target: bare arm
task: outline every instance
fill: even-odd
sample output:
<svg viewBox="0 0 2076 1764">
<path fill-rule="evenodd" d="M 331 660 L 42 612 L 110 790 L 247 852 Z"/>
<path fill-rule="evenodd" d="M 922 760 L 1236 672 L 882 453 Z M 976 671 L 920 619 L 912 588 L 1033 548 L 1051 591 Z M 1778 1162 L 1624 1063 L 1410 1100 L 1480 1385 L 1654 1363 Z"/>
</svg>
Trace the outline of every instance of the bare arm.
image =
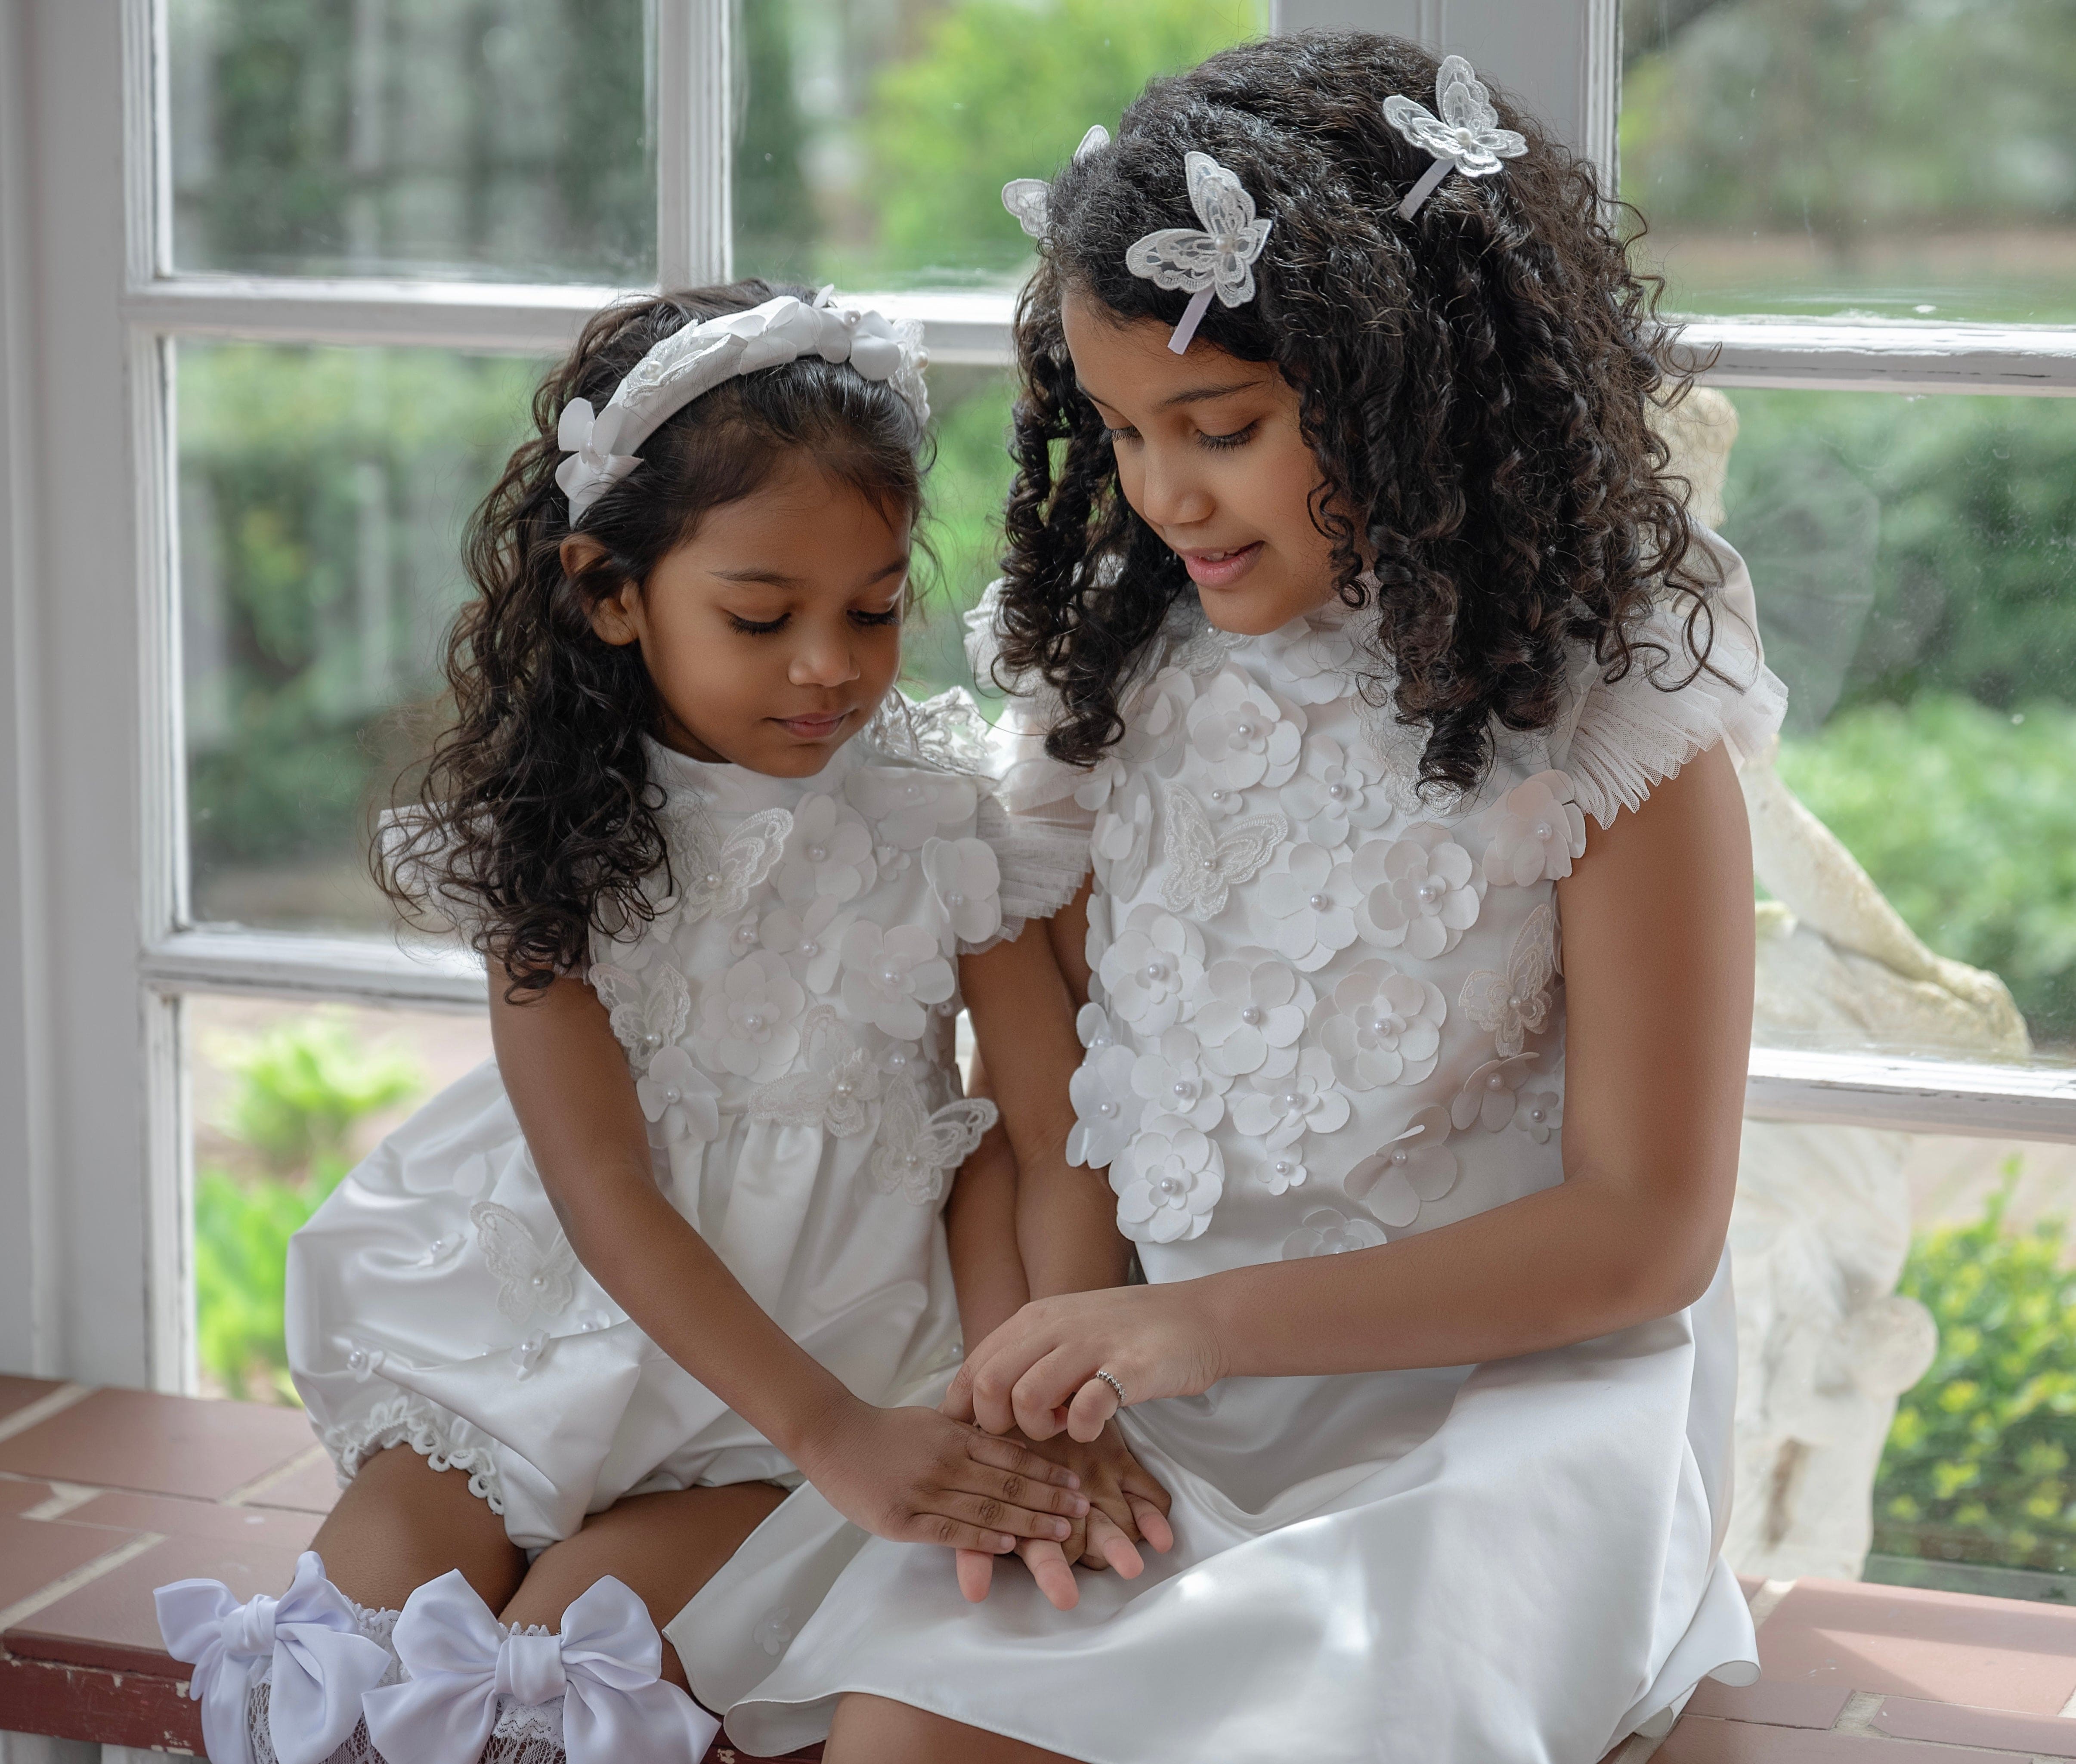
<svg viewBox="0 0 2076 1764">
<path fill-rule="evenodd" d="M 1068 1087 L 1082 1053 L 1072 1023 L 1077 1004 L 1055 956 L 1060 936 L 1050 921 L 1028 927 L 1022 937 L 961 962 L 962 984 L 978 1042 L 1015 1158 L 1015 1237 L 1032 1295 L 1040 1297 L 1123 1284 L 1129 1248 L 1115 1228 L 1114 1202 L 1103 1174 L 1067 1164 L 1065 1145 L 1075 1119 Z M 1068 909 L 1085 932 L 1086 889 Z"/>
<path fill-rule="evenodd" d="M 945 1212 L 948 1243 L 965 1342 L 978 1344 L 1028 1301 L 1030 1293 L 1016 1240 L 1017 1164 L 1006 1127 L 999 1120 L 957 1172 Z M 981 1097 L 992 1094 L 983 1061 L 976 1052 L 967 1094 Z"/>
<path fill-rule="evenodd" d="M 1563 1184 L 1447 1226 L 1354 1254 L 1240 1268 L 1192 1281 L 1036 1301 L 966 1362 L 978 1415 L 991 1429 L 1014 1421 L 1034 1438 L 1058 1430 L 1070 1398 L 1077 1438 L 1115 1413 L 1115 1396 L 1090 1376 L 1098 1365 L 1119 1376 L 1134 1400 L 1200 1391 L 1223 1376 L 1321 1374 L 1475 1363 L 1572 1343 L 1670 1313 L 1694 1301 L 1714 1276 L 1733 1193 L 1754 990 L 1750 849 L 1738 785 L 1727 755 L 1716 748 L 1658 787 L 1642 809 L 1590 834 L 1586 855 L 1559 888 L 1569 1001 Z"/>
<path fill-rule="evenodd" d="M 514 1005 L 492 981 L 491 1026 L 500 1072 L 550 1202 L 579 1260 L 653 1342 L 786 1453 L 846 1517 L 884 1536 L 995 1550 L 1011 1546 L 1010 1534 L 1065 1537 L 1068 1528 L 1052 1515 L 1082 1511 L 1043 1459 L 1003 1441 L 1016 1459 L 975 1458 L 966 1442 L 977 1436 L 927 1409 L 882 1410 L 858 1399 L 764 1314 L 707 1243 L 658 1191 L 633 1080 L 603 1006 L 586 985 L 565 977 L 534 1000 Z"/>
</svg>

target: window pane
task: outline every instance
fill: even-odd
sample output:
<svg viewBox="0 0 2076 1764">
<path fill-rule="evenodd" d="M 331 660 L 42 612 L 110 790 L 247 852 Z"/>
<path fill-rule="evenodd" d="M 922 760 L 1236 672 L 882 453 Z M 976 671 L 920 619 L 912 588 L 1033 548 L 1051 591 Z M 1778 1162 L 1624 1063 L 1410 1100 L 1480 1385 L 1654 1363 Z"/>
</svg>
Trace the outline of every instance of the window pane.
<svg viewBox="0 0 2076 1764">
<path fill-rule="evenodd" d="M 423 710 L 438 691 L 440 646 L 465 587 L 459 553 L 462 522 L 529 428 L 527 407 L 539 363 L 441 351 L 329 348 L 195 342 L 178 347 L 178 472 L 192 917 L 276 928 L 361 929 L 387 926 L 389 912 L 365 872 L 370 814 L 426 733 L 397 713 Z"/>
<path fill-rule="evenodd" d="M 1115 130 L 1121 110 L 1150 76 L 1186 68 L 1212 51 L 1267 29 L 1266 0 L 941 0 L 895 8 L 883 0 L 741 0 L 741 44 L 734 205 L 738 272 L 859 288 L 1012 286 L 1028 268 L 1028 240 L 999 204 L 1000 187 L 1012 177 L 1050 173 L 1095 122 Z"/>
<path fill-rule="evenodd" d="M 192 1089 L 195 1197 L 196 1334 L 201 1390 L 206 1395 L 293 1403 L 281 1337 L 286 1241 L 353 1164 L 422 1100 L 491 1056 L 488 1019 L 483 1013 L 392 1010 L 199 994 L 184 999 L 182 1017 Z"/>
<path fill-rule="evenodd" d="M 299 6 L 271 0 L 168 0 L 168 25 L 174 259 L 178 269 L 291 275 L 392 275 L 646 284 L 654 279 L 656 192 L 645 0 L 343 0 Z"/>
<path fill-rule="evenodd" d="M 1003 510 L 1011 472 L 1006 446 L 1014 388 L 1013 376 L 1000 369 L 938 365 L 928 372 L 937 457 L 927 486 L 928 521 L 926 533 L 936 567 L 925 563 L 917 579 L 923 590 L 917 616 L 904 631 L 903 687 L 913 696 L 926 696 L 957 684 L 976 691 L 987 709 L 1000 697 L 989 683 L 974 681 L 965 660 L 964 616 L 998 573 L 1003 538 Z"/>
<path fill-rule="evenodd" d="M 2076 405 L 2061 401 L 1739 391 L 1699 393 L 1688 414 L 1724 417 L 1718 439 L 1730 446 L 1723 531 L 1750 562 L 1770 660 L 1792 691 L 1777 774 L 1761 766 L 1747 773 L 1747 795 L 1760 799 L 1754 861 L 1768 899 L 1760 905 L 1759 1035 L 1774 1044 L 1872 1047 L 1968 1057 L 2067 1059 L 2076 1048 Z"/>
<path fill-rule="evenodd" d="M 1667 274 L 1668 305 L 1676 309 L 2037 322 L 2076 317 L 2076 10 L 2062 0 L 1981 0 L 1963 6 L 1913 0 L 1626 0 L 1621 160 L 1624 193 L 1650 223 L 1638 255 Z"/>
</svg>

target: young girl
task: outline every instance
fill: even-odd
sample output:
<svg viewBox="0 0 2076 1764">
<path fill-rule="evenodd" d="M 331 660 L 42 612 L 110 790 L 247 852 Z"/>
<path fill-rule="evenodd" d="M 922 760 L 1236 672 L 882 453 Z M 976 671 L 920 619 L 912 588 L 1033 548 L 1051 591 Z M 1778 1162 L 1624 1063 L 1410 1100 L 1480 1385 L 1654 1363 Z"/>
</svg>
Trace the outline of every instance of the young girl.
<svg viewBox="0 0 2076 1764">
<path fill-rule="evenodd" d="M 961 1193 L 948 1250 L 944 1189 L 996 1110 L 959 1096 L 951 1027 L 962 998 L 997 1060 L 994 1085 L 1018 1159 L 1041 1172 L 1072 1123 L 1064 1091 L 1079 1050 L 1040 918 L 1072 895 L 1085 866 L 1080 849 L 1011 824 L 974 773 L 971 708 L 955 695 L 910 711 L 895 684 L 928 412 L 913 335 L 801 291 L 749 284 L 617 306 L 597 317 L 536 401 L 538 429 L 480 511 L 468 554 L 478 591 L 450 650 L 456 719 L 382 858 L 392 895 L 463 924 L 488 960 L 495 1059 L 429 1103 L 341 1185 L 291 1246 L 288 1334 L 296 1384 L 347 1486 L 287 1594 L 239 1604 L 214 1582 L 160 1589 L 168 1648 L 193 1662 L 210 1755 L 314 1764 L 330 1755 L 429 1764 L 698 1759 L 715 1733 L 656 1630 L 803 1476 L 847 1519 L 879 1536 L 995 1551 L 1043 1540 L 1137 1571 L 1124 1480 L 1156 1508 L 1165 1499 L 1115 1448 L 1050 1460 L 934 1409 L 960 1355 L 960 1303 L 974 1340 L 1023 1301 L 1008 1193 Z M 757 1646 L 783 1649 L 785 1613 L 744 1613 Z"/>
<path fill-rule="evenodd" d="M 674 1625 L 738 1745 L 772 1754 L 829 1731 L 828 1764 L 1014 1761 L 1591 1764 L 1631 1733 L 1660 1733 L 1704 1675 L 1749 1681 L 1753 1626 L 1719 1548 L 1729 1497 L 1734 1334 L 1723 1245 L 1736 1166 L 1752 987 L 1750 865 L 1733 760 L 1777 725 L 1784 695 L 1761 664 L 1742 566 L 1688 520 L 1646 417 L 1679 383 L 1588 171 L 1509 106 L 1501 122 L 1465 64 L 1368 35 L 1305 35 L 1238 48 L 1149 91 L 1033 202 L 1044 244 L 1023 307 L 1007 576 L 991 612 L 1001 659 L 1037 737 L 1009 787 L 1034 819 L 1095 811 L 1086 935 L 1057 939 L 1087 991 L 1076 1151 L 1109 1182 L 1024 1173 L 1025 1252 L 1036 1299 L 969 1355 L 950 1399 L 990 1428 L 1089 1439 L 1111 1420 L 1174 1496 L 1175 1554 L 1144 1580 L 1098 1580 L 1076 1610 L 1052 1610 L 1017 1583 L 968 1608 L 937 1563 L 866 1540 L 841 1572 L 774 1525 Z M 729 1597 L 748 1581 L 798 1623 L 803 1598 L 830 1589 L 775 1663 L 724 1641 Z M 1136 1247 L 1146 1283 L 1085 1291 L 1115 1252 L 1090 1194 Z"/>
</svg>

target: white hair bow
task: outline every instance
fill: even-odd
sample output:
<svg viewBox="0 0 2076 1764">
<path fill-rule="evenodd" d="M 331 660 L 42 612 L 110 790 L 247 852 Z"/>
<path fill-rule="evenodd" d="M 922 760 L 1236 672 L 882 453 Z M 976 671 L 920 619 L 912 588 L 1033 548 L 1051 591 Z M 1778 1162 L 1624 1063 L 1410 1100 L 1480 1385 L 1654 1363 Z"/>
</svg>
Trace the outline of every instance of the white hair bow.
<svg viewBox="0 0 2076 1764">
<path fill-rule="evenodd" d="M 254 1684 L 271 1680 L 268 1717 L 274 1750 L 283 1764 L 318 1764 L 348 1740 L 361 1716 L 363 1695 L 379 1683 L 391 1665 L 388 1650 L 359 1632 L 351 1605 L 327 1579 L 319 1555 L 307 1550 L 300 1556 L 291 1588 L 278 1599 L 261 1595 L 240 1603 L 219 1580 L 191 1578 L 156 1588 L 154 1597 L 160 1628 L 169 1654 L 195 1666 L 189 1692 L 199 1706 L 206 1753 L 219 1764 L 251 1764 L 246 1701 Z"/>
<path fill-rule="evenodd" d="M 1229 308 L 1252 301 L 1256 290 L 1252 266 L 1263 249 L 1273 222 L 1256 219 L 1256 205 L 1235 175 L 1206 154 L 1192 150 L 1184 159 L 1189 195 L 1204 230 L 1165 229 L 1144 236 L 1127 249 L 1126 263 L 1130 272 L 1167 289 L 1188 289 L 1193 296 L 1169 340 L 1169 349 L 1179 355 L 1185 351 L 1214 295 Z"/>
<path fill-rule="evenodd" d="M 1013 180 L 1003 185 L 1001 199 L 1006 210 L 1016 218 L 1025 234 L 1035 239 L 1044 240 L 1049 227 L 1048 202 L 1049 184 L 1045 179 L 1028 177 Z M 1111 138 L 1106 127 L 1098 123 L 1089 127 L 1071 157 L 1077 163 L 1110 144 Z"/>
<path fill-rule="evenodd" d="M 555 481 L 567 496 L 573 525 L 604 491 L 639 465 L 637 450 L 663 421 L 693 400 L 733 377 L 816 355 L 831 363 L 847 362 L 868 380 L 891 382 L 924 429 L 930 417 L 919 326 L 894 324 L 878 313 L 837 307 L 825 287 L 812 303 L 782 295 L 752 309 L 686 326 L 656 343 L 621 383 L 602 412 L 580 397 L 566 405 L 558 424 L 557 446 L 569 456 L 558 467 Z"/>
<path fill-rule="evenodd" d="M 500 1696 L 528 1705 L 563 1699 L 563 1743 L 569 1764 L 629 1764 L 629 1760 L 703 1758 L 720 1725 L 684 1692 L 660 1679 L 662 1640 L 645 1606 L 624 1582 L 603 1577 L 567 1607 L 557 1635 L 508 1633 L 458 1571 L 418 1588 L 407 1600 L 395 1627 L 393 1644 L 410 1677 L 404 1683 L 368 1692 L 363 1700 L 370 1737 L 384 1757 L 393 1759 L 475 1759 L 491 1738 Z"/>
<path fill-rule="evenodd" d="M 1451 54 L 1441 62 L 1437 82 L 1438 118 L 1414 100 L 1399 94 L 1385 99 L 1382 107 L 1386 119 L 1413 145 L 1435 156 L 1435 163 L 1408 193 L 1397 213 L 1409 220 L 1451 169 L 1469 176 L 1490 176 L 1501 169 L 1501 160 L 1525 154 L 1527 143 L 1519 133 L 1499 127 L 1497 113 L 1467 59 Z"/>
</svg>

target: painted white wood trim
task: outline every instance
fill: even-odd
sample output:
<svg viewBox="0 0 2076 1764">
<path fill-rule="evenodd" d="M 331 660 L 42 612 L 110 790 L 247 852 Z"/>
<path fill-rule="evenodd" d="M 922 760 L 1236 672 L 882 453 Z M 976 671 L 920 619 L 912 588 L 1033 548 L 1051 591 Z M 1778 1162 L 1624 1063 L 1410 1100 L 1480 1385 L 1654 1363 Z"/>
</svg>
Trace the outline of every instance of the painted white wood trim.
<svg viewBox="0 0 2076 1764">
<path fill-rule="evenodd" d="M 1753 1119 L 1854 1125 L 1928 1134 L 2076 1142 L 2076 1069 L 2016 1067 L 1868 1054 L 1754 1048 L 1750 1059 L 1745 1112 Z"/>
<path fill-rule="evenodd" d="M 608 286 L 185 276 L 133 285 L 123 299 L 123 315 L 131 325 L 169 334 L 294 342 L 454 347 L 488 351 L 552 355 L 566 348 L 592 313 L 626 292 Z"/>
<path fill-rule="evenodd" d="M 147 1081 L 141 1191 L 135 1202 L 144 1221 L 146 1368 L 147 1388 L 176 1394 L 196 1394 L 198 1386 L 195 1343 L 194 1240 L 191 1087 L 181 1000 L 147 994 L 140 1001 Z"/>
<path fill-rule="evenodd" d="M 1682 345 L 1693 361 L 1716 359 L 1704 376 L 1710 384 L 1735 387 L 2076 396 L 2076 329 L 2044 326 L 1851 323 L 1811 320 L 1695 318 L 1682 321 Z"/>
<path fill-rule="evenodd" d="M 656 0 L 654 40 L 657 143 L 658 285 L 671 288 L 728 280 L 732 253 L 731 0 Z"/>
<path fill-rule="evenodd" d="M 343 998 L 365 1002 L 480 1010 L 486 1004 L 486 982 L 481 959 L 458 948 L 405 948 L 392 939 L 307 936 L 289 933 L 207 928 L 180 931 L 156 941 L 142 957 L 141 975 L 147 987 L 167 995 L 196 990 L 262 994 L 293 998 Z"/>
</svg>

